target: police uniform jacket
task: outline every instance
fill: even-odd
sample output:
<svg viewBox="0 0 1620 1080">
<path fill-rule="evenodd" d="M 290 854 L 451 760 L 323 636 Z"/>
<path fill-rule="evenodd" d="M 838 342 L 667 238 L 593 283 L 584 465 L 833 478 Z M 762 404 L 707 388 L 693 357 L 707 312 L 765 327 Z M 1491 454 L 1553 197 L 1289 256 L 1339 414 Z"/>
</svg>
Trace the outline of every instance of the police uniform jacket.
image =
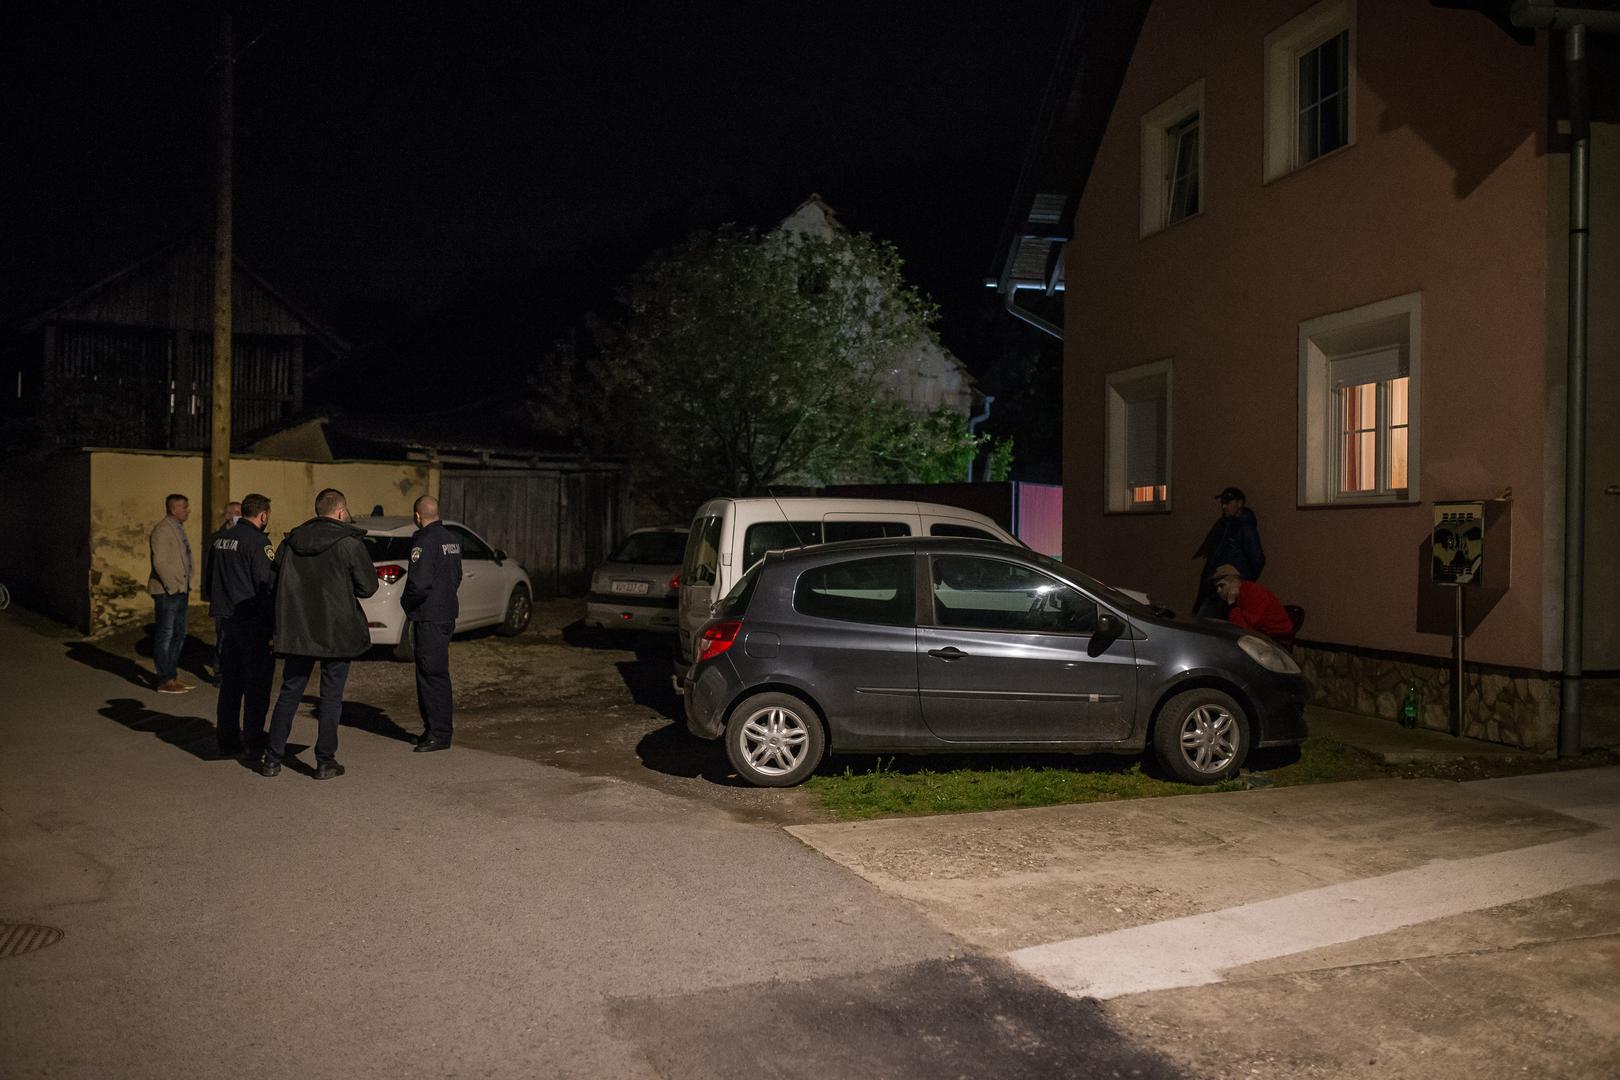
<svg viewBox="0 0 1620 1080">
<path fill-rule="evenodd" d="M 409 620 L 427 622 L 453 622 L 459 614 L 458 590 L 462 577 L 462 558 L 459 537 L 437 521 L 420 528 L 412 537 L 409 569 L 401 602 Z"/>
<path fill-rule="evenodd" d="M 206 588 L 210 603 L 210 613 L 214 618 L 237 619 L 253 618 L 268 625 L 273 621 L 274 550 L 265 532 L 243 517 L 230 527 L 216 532 L 211 539 L 205 560 L 208 570 Z"/>
<path fill-rule="evenodd" d="M 357 657 L 370 646 L 369 630 L 359 600 L 373 595 L 379 586 L 374 564 L 362 539 L 365 530 L 333 519 L 316 517 L 291 530 L 276 551 L 275 650 L 278 654 L 337 659 Z"/>
</svg>

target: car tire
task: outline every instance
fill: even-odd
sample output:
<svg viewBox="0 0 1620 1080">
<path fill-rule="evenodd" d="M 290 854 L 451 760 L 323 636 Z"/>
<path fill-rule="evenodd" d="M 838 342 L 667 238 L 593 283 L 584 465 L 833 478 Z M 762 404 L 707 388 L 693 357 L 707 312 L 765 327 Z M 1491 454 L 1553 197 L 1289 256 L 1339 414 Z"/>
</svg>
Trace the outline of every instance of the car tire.
<svg viewBox="0 0 1620 1080">
<path fill-rule="evenodd" d="M 396 660 L 408 662 L 414 661 L 414 624 L 407 619 L 403 627 L 399 641 L 393 648 L 393 655 Z"/>
<path fill-rule="evenodd" d="M 532 616 L 532 603 L 529 590 L 521 584 L 514 587 L 510 595 L 503 620 L 497 631 L 498 635 L 512 637 L 521 634 L 528 626 Z"/>
<path fill-rule="evenodd" d="M 1153 739 L 1156 756 L 1163 766 L 1179 780 L 1193 784 L 1214 784 L 1235 775 L 1246 759 L 1250 748 L 1250 727 L 1244 711 L 1230 695 L 1212 688 L 1196 688 L 1177 695 L 1166 702 L 1156 722 Z"/>
<path fill-rule="evenodd" d="M 805 700 L 789 694 L 771 692 L 753 695 L 736 706 L 727 724 L 724 739 L 729 760 L 740 777 L 754 787 L 788 787 L 801 783 L 815 771 L 825 754 L 826 735 L 819 716 Z"/>
</svg>

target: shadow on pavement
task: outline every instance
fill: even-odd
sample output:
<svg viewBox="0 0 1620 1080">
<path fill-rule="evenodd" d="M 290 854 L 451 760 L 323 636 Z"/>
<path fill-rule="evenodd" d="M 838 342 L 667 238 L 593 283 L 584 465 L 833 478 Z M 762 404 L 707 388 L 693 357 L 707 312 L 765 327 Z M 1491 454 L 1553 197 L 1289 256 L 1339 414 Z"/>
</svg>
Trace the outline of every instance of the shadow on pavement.
<svg viewBox="0 0 1620 1080">
<path fill-rule="evenodd" d="M 203 760 L 224 760 L 218 750 L 214 723 L 199 716 L 178 716 L 156 712 L 135 699 L 111 698 L 98 713 L 134 731 L 146 732 Z"/>
<path fill-rule="evenodd" d="M 393 740 L 415 743 L 417 736 L 399 725 L 386 711 L 368 703 L 344 700 L 340 726 L 353 728 Z M 318 705 L 318 698 L 306 696 L 303 700 L 307 705 Z"/>
<path fill-rule="evenodd" d="M 143 665 L 130 657 L 104 649 L 86 640 L 67 643 L 65 652 L 68 658 L 98 670 L 110 673 L 134 685 L 149 689 L 155 686 L 155 677 L 150 664 Z M 177 667 L 202 682 L 213 683 L 213 677 L 206 664 L 213 654 L 212 646 L 191 635 L 187 635 Z M 135 645 L 135 653 L 149 660 L 152 654 L 151 625 L 143 630 L 144 636 Z"/>
<path fill-rule="evenodd" d="M 666 775 L 704 780 L 717 785 L 729 787 L 749 787 L 732 769 L 721 742 L 700 739 L 688 733 L 682 723 L 672 723 L 648 733 L 637 743 L 636 754 L 646 768 Z"/>
</svg>

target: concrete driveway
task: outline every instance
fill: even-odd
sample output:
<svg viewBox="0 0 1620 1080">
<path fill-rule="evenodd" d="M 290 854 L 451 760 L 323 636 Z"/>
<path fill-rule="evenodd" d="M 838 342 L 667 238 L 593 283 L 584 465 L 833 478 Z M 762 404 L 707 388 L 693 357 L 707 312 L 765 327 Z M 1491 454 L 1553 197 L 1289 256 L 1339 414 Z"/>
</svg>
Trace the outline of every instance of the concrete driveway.
<svg viewBox="0 0 1620 1080">
<path fill-rule="evenodd" d="M 1365 782 L 956 816 L 793 827 L 789 831 L 891 894 L 913 902 L 943 928 L 1075 997 L 1099 1001 L 1119 1027 L 1160 1048 L 1195 1075 L 1217 1077 L 1613 1077 L 1620 1072 L 1620 772 L 1611 768 L 1458 784 L 1431 780 Z"/>
</svg>

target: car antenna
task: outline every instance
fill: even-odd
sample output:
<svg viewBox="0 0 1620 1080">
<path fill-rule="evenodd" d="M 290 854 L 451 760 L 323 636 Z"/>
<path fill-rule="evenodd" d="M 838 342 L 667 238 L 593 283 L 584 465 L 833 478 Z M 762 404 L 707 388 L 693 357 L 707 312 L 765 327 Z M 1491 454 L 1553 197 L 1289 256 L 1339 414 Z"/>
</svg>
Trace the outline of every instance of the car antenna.
<svg viewBox="0 0 1620 1080">
<path fill-rule="evenodd" d="M 798 547 L 803 548 L 807 546 L 799 535 L 795 526 L 786 513 L 779 499 L 771 488 L 767 487 L 767 492 L 772 499 L 794 538 Z"/>
</svg>

